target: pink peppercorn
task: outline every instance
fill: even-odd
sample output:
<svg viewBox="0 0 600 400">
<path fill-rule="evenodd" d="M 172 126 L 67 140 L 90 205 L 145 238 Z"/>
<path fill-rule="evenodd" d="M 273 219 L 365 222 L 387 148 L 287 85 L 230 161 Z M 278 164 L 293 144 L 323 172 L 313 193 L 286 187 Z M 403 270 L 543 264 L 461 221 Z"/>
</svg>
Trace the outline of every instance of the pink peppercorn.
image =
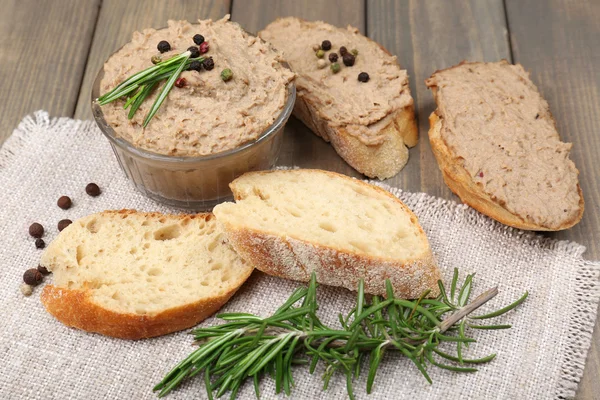
<svg viewBox="0 0 600 400">
<path fill-rule="evenodd" d="M 209 50 L 209 43 L 206 41 L 205 41 L 200 44 L 199 49 L 201 54 L 207 53 Z"/>
<path fill-rule="evenodd" d="M 479 178 L 480 176 L 482 178 L 484 175 L 483 171 L 482 173 L 481 171 L 479 174 Z"/>
<path fill-rule="evenodd" d="M 175 86 L 179 88 L 181 88 L 185 86 L 186 84 L 186 79 L 184 78 L 178 78 L 175 82 Z"/>
</svg>

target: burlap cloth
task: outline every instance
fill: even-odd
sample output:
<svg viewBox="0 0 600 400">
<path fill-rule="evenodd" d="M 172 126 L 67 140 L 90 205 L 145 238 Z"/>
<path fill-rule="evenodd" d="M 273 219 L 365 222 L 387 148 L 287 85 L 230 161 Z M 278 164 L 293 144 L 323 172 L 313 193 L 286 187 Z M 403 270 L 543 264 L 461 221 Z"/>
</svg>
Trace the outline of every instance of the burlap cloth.
<svg viewBox="0 0 600 400">
<path fill-rule="evenodd" d="M 48 242 L 57 235 L 56 222 L 64 218 L 73 219 L 106 209 L 134 208 L 149 211 L 173 211 L 145 198 L 134 189 L 119 169 L 109 145 L 93 123 L 64 118 L 51 120 L 45 112 L 39 112 L 23 121 L 0 150 L 0 311 L 0 399 L 137 399 L 154 398 L 152 388 L 170 368 L 191 351 L 191 337 L 185 332 L 139 341 L 117 340 L 65 327 L 46 312 L 39 300 L 40 286 L 30 298 L 19 292 L 23 271 L 37 265 L 41 253 L 27 233 L 29 224 L 37 220 L 47 228 L 44 238 Z M 430 386 L 409 361 L 393 354 L 387 355 L 376 377 L 374 392 L 368 397 L 365 392 L 365 375 L 355 382 L 355 394 L 361 399 L 532 399 L 573 398 L 582 374 L 592 334 L 600 292 L 599 276 L 600 264 L 582 259 L 585 248 L 577 243 L 551 240 L 503 226 L 467 207 L 420 193 L 407 193 L 386 187 L 401 198 L 418 216 L 446 278 L 458 267 L 463 275 L 476 271 L 474 295 L 497 284 L 501 293 L 482 309 L 488 311 L 512 302 L 528 289 L 530 297 L 519 309 L 499 318 L 496 322 L 514 324 L 511 330 L 472 332 L 480 341 L 469 348 L 465 357 L 473 358 L 497 352 L 498 358 L 471 374 L 457 373 L 430 367 L 429 372 L 434 382 Z M 224 309 L 269 315 L 299 283 L 269 277 L 256 272 Z M 322 392 L 321 369 L 311 376 L 304 366 L 295 371 L 296 386 L 292 399 L 346 398 L 345 377 L 334 378 L 327 392 Z M 339 311 L 350 309 L 355 295 L 343 289 L 320 287 L 320 313 L 325 321 L 334 321 Z M 203 383 L 196 379 L 170 395 L 171 399 L 206 398 Z M 84 193 L 85 184 L 94 181 L 104 190 L 100 197 L 93 199 Z M 261 385 L 262 399 L 275 398 L 273 381 L 268 377 Z M 65 212 L 55 205 L 60 195 L 70 195 L 75 205 Z M 250 384 L 243 387 L 239 398 L 255 398 Z M 210 318 L 204 325 L 216 322 Z"/>
</svg>

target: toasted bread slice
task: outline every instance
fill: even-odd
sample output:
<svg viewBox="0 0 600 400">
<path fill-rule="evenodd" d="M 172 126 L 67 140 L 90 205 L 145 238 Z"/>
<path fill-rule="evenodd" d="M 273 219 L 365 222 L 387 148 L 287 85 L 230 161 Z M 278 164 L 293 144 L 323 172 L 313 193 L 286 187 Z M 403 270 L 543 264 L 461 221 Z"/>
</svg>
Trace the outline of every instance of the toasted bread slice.
<svg viewBox="0 0 600 400">
<path fill-rule="evenodd" d="M 44 287 L 41 298 L 46 309 L 59 320 L 69 326 L 118 338 L 139 339 L 162 335 L 194 326 L 224 305 L 250 275 L 253 268 L 238 257 L 212 214 L 182 215 L 168 215 L 123 210 L 102 212 L 79 219 L 62 231 L 43 253 L 40 263 L 53 273 L 53 284 Z"/>
<path fill-rule="evenodd" d="M 240 256 L 265 273 L 293 280 L 308 281 L 314 270 L 319 283 L 356 290 L 359 279 L 364 279 L 366 293 L 385 294 L 385 279 L 390 279 L 397 295 L 406 298 L 417 298 L 429 289 L 431 297 L 437 295 L 440 275 L 426 237 L 415 215 L 397 198 L 381 188 L 335 173 L 317 170 L 282 170 L 278 171 L 247 173 L 230 184 L 236 203 L 224 203 L 215 207 L 214 212 L 218 222 L 223 225 L 230 241 Z"/>
<path fill-rule="evenodd" d="M 584 208 L 584 200 L 578 180 L 578 171 L 569 157 L 571 144 L 561 142 L 547 103 L 541 96 L 522 66 L 503 61 L 495 63 L 462 63 L 454 67 L 434 73 L 426 82 L 433 92 L 439 108 L 430 116 L 429 137 L 432 149 L 447 185 L 462 201 L 486 215 L 506 225 L 525 230 L 554 231 L 570 228 L 582 219 Z"/>
<path fill-rule="evenodd" d="M 418 133 L 406 70 L 402 70 L 393 56 L 379 44 L 360 34 L 356 28 L 341 29 L 322 22 L 310 22 L 291 17 L 276 20 L 259 33 L 260 37 L 272 43 L 284 56 L 296 74 L 297 97 L 293 113 L 316 134 L 331 143 L 340 156 L 356 170 L 370 177 L 384 179 L 395 176 L 408 161 L 408 147 L 415 146 L 418 141 Z M 313 47 L 325 40 L 331 41 L 331 50 L 324 51 L 325 68 L 320 68 Z M 346 47 L 348 51 L 357 50 L 354 66 L 346 66 L 340 53 L 340 47 Z M 334 53 L 338 55 L 339 73 L 333 73 L 328 56 Z M 362 72 L 369 73 L 369 82 L 358 81 L 358 75 Z"/>
</svg>

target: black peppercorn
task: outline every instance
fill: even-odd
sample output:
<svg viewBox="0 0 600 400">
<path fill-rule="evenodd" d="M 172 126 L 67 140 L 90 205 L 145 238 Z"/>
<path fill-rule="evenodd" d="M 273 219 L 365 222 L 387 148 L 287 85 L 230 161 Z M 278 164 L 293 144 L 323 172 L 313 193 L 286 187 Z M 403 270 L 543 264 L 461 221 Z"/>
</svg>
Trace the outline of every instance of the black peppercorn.
<svg viewBox="0 0 600 400">
<path fill-rule="evenodd" d="M 364 72 L 361 72 L 358 76 L 358 80 L 361 82 L 368 82 L 370 78 L 368 73 Z"/>
<path fill-rule="evenodd" d="M 197 61 L 192 61 L 189 66 L 188 69 L 189 70 L 201 71 L 202 67 L 202 63 L 201 62 L 196 60 Z"/>
<path fill-rule="evenodd" d="M 203 43 L 205 39 L 203 35 L 199 34 L 197 34 L 193 36 L 193 40 L 196 45 L 199 45 Z"/>
<path fill-rule="evenodd" d="M 330 62 L 333 63 L 338 61 L 338 54 L 336 53 L 330 53 L 328 57 Z"/>
<path fill-rule="evenodd" d="M 43 239 L 39 238 L 38 237 L 35 241 L 35 245 L 37 249 L 41 249 L 45 248 L 45 241 Z"/>
<path fill-rule="evenodd" d="M 332 45 L 330 41 L 328 40 L 324 40 L 323 42 L 322 40 L 321 48 L 326 51 L 330 50 Z"/>
<path fill-rule="evenodd" d="M 196 46 L 190 46 L 187 50 L 191 52 L 190 58 L 196 58 L 200 56 L 200 51 L 198 47 Z"/>
<path fill-rule="evenodd" d="M 96 197 L 100 195 L 101 191 L 97 184 L 93 183 L 89 183 L 86 187 L 85 190 L 87 194 L 93 197 Z"/>
<path fill-rule="evenodd" d="M 38 265 L 37 269 L 42 275 L 46 275 L 50 273 L 47 268 L 41 265 Z"/>
<path fill-rule="evenodd" d="M 345 46 L 341 46 L 339 50 L 340 55 L 343 57 L 348 52 L 346 47 Z"/>
<path fill-rule="evenodd" d="M 67 227 L 71 224 L 72 224 L 72 221 L 68 219 L 64 219 L 59 221 L 57 227 L 59 231 L 59 232 L 66 228 Z"/>
<path fill-rule="evenodd" d="M 342 59 L 345 66 L 353 66 L 355 62 L 355 56 L 349 53 L 347 53 L 343 55 Z"/>
<path fill-rule="evenodd" d="M 36 238 L 40 238 L 42 237 L 44 233 L 44 229 L 42 225 L 38 223 L 34 223 L 30 225 L 29 229 L 29 233 L 32 237 Z"/>
<path fill-rule="evenodd" d="M 23 280 L 26 284 L 34 286 L 39 284 L 43 279 L 42 275 L 37 269 L 33 268 L 32 269 L 28 269 L 24 274 L 23 276 Z"/>
<path fill-rule="evenodd" d="M 210 58 L 205 59 L 202 64 L 205 70 L 209 71 L 215 68 L 213 67 L 215 66 L 214 61 L 212 57 L 208 57 Z"/>
<path fill-rule="evenodd" d="M 70 208 L 72 204 L 70 197 L 66 196 L 62 196 L 58 199 L 57 203 L 58 207 L 64 210 L 66 210 Z"/>
<path fill-rule="evenodd" d="M 163 40 L 158 43 L 157 48 L 161 53 L 163 53 L 171 50 L 171 46 L 170 46 L 169 42 Z"/>
</svg>

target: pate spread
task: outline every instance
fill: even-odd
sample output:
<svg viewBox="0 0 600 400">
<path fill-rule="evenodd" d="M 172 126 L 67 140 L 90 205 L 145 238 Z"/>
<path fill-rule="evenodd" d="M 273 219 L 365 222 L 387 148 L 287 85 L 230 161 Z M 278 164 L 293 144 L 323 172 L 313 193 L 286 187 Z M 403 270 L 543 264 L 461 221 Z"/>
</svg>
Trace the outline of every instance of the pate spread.
<svg viewBox="0 0 600 400">
<path fill-rule="evenodd" d="M 180 75 L 187 82 L 184 87 L 172 89 L 147 128 L 142 127 L 144 116 L 148 113 L 160 91 L 164 82 L 145 100 L 131 121 L 127 117 L 128 111 L 123 109 L 124 99 L 102 106 L 105 121 L 112 127 L 116 134 L 139 148 L 166 155 L 183 156 L 201 156 L 229 150 L 256 139 L 276 120 L 283 110 L 288 94 L 287 86 L 295 75 L 282 65 L 280 55 L 265 42 L 244 32 L 238 24 L 229 22 L 227 17 L 217 21 L 208 20 L 193 24 L 183 21 L 169 21 L 167 28 L 159 30 L 147 29 L 133 34 L 132 41 L 114 54 L 104 65 L 105 74 L 100 85 L 100 93 L 106 93 L 132 75 L 152 66 L 152 57 L 160 55 L 163 61 L 185 51 L 194 44 L 192 37 L 196 34 L 201 34 L 209 44 L 209 51 L 202 56 L 213 57 L 215 66 L 213 70 L 185 71 Z M 162 54 L 157 51 L 157 44 L 164 40 L 169 42 L 171 50 Z M 225 69 L 233 70 L 233 78 L 228 81 L 221 80 L 220 73 Z"/>
<path fill-rule="evenodd" d="M 438 105 L 438 113 L 442 118 L 441 137 L 454 155 L 463 161 L 464 168 L 491 198 L 511 212 L 537 224 L 551 229 L 560 227 L 563 223 L 574 220 L 580 212 L 580 195 L 578 189 L 578 172 L 573 162 L 568 158 L 572 144 L 561 142 L 547 103 L 541 96 L 521 65 L 512 65 L 505 61 L 493 63 L 467 63 L 435 73 L 426 82 L 429 87 L 437 87 L 436 101 Z"/>
<path fill-rule="evenodd" d="M 392 122 L 394 113 L 414 103 L 409 90 L 407 72 L 399 67 L 395 56 L 391 56 L 377 44 L 359 33 L 356 28 L 350 27 L 343 29 L 321 22 L 309 22 L 291 18 L 283 18 L 272 23 L 259 33 L 260 37 L 273 44 L 273 46 L 284 53 L 284 57 L 294 71 L 298 74 L 296 82 L 298 96 L 304 98 L 317 110 L 319 118 L 326 120 L 329 125 L 335 127 L 343 127 L 351 134 L 367 145 L 377 145 L 384 141 L 383 129 Z M 353 49 L 359 50 L 353 66 L 344 66 L 340 49 L 343 45 L 349 52 Z M 318 64 L 330 63 L 328 57 L 332 53 L 338 53 L 340 69 L 337 73 Z M 331 48 L 325 51 L 322 59 L 317 58 L 313 46 L 321 44 L 325 39 L 331 43 Z M 357 77 L 362 71 L 369 74 L 368 82 L 360 82 Z"/>
</svg>

